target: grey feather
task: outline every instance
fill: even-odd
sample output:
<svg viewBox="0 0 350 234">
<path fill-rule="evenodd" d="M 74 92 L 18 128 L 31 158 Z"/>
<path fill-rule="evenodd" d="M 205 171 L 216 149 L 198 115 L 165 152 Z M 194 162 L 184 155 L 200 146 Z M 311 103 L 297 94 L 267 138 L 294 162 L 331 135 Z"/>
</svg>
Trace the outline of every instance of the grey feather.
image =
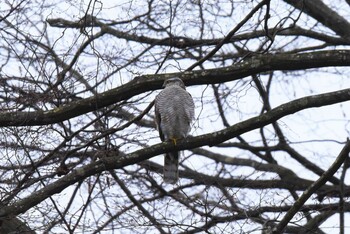
<svg viewBox="0 0 350 234">
<path fill-rule="evenodd" d="M 175 184 L 178 180 L 178 172 L 179 156 L 179 152 L 169 152 L 171 153 L 166 153 L 164 159 L 164 172 L 163 170 L 164 176 L 164 181 L 167 183 Z"/>
<path fill-rule="evenodd" d="M 165 81 L 163 87 L 165 88 L 155 97 L 155 114 L 156 124 L 162 141 L 167 141 L 175 139 L 181 139 L 186 137 L 190 131 L 191 123 L 194 118 L 194 108 L 195 108 L 193 100 L 190 94 L 186 90 L 185 86 L 181 79 L 174 77 L 176 78 L 171 78 Z M 167 154 L 166 153 L 164 164 L 164 181 L 170 183 L 176 183 L 178 176 L 178 170 L 179 152 L 172 152 Z"/>
</svg>

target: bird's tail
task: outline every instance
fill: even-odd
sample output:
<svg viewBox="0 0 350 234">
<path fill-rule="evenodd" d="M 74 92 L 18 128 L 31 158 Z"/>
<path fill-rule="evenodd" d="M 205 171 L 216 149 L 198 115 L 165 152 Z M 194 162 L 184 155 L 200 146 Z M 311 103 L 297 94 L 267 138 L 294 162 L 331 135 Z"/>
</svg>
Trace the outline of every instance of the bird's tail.
<svg viewBox="0 0 350 234">
<path fill-rule="evenodd" d="M 164 182 L 172 184 L 175 184 L 178 180 L 178 175 L 179 157 L 179 152 L 169 152 L 171 153 L 166 153 L 164 159 Z"/>
</svg>

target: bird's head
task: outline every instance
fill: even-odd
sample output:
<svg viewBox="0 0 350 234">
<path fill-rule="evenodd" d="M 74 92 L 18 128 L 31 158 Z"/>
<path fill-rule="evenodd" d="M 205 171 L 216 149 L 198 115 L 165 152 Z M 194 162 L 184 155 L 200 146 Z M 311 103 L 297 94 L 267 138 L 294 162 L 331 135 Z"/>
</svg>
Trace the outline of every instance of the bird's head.
<svg viewBox="0 0 350 234">
<path fill-rule="evenodd" d="M 174 77 L 170 78 L 164 81 L 163 86 L 163 88 L 171 86 L 179 86 L 184 89 L 185 89 L 185 85 L 181 79 L 177 77 Z"/>
</svg>

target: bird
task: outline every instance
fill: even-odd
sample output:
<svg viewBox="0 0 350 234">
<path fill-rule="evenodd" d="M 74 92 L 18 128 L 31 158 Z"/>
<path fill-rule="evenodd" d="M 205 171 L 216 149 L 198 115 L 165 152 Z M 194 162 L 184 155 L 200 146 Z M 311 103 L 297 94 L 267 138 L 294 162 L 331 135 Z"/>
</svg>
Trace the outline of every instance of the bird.
<svg viewBox="0 0 350 234">
<path fill-rule="evenodd" d="M 186 138 L 191 128 L 191 124 L 194 119 L 195 113 L 195 107 L 193 99 L 190 93 L 186 91 L 185 83 L 179 77 L 172 77 L 164 81 L 163 88 L 164 88 L 155 98 L 155 120 L 159 135 L 162 142 L 171 141 L 176 145 L 177 140 Z M 176 151 L 165 153 L 164 160 L 164 165 L 163 178 L 165 183 L 174 184 L 178 181 L 179 156 L 180 152 Z"/>
</svg>

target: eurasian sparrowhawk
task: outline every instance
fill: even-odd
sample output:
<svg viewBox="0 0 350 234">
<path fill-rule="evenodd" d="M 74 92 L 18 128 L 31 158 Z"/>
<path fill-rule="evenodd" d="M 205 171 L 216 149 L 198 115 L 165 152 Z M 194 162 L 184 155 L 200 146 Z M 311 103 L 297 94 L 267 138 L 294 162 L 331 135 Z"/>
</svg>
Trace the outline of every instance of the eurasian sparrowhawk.
<svg viewBox="0 0 350 234">
<path fill-rule="evenodd" d="M 160 137 L 162 141 L 173 141 L 175 145 L 177 139 L 185 138 L 188 134 L 190 130 L 192 120 L 194 119 L 194 103 L 192 97 L 186 90 L 186 88 L 183 82 L 180 78 L 175 77 L 165 80 L 163 85 L 164 89 L 155 97 L 155 118 Z M 164 163 L 164 182 L 175 184 L 178 179 L 178 172 L 179 152 L 170 152 L 165 154 Z"/>
</svg>

